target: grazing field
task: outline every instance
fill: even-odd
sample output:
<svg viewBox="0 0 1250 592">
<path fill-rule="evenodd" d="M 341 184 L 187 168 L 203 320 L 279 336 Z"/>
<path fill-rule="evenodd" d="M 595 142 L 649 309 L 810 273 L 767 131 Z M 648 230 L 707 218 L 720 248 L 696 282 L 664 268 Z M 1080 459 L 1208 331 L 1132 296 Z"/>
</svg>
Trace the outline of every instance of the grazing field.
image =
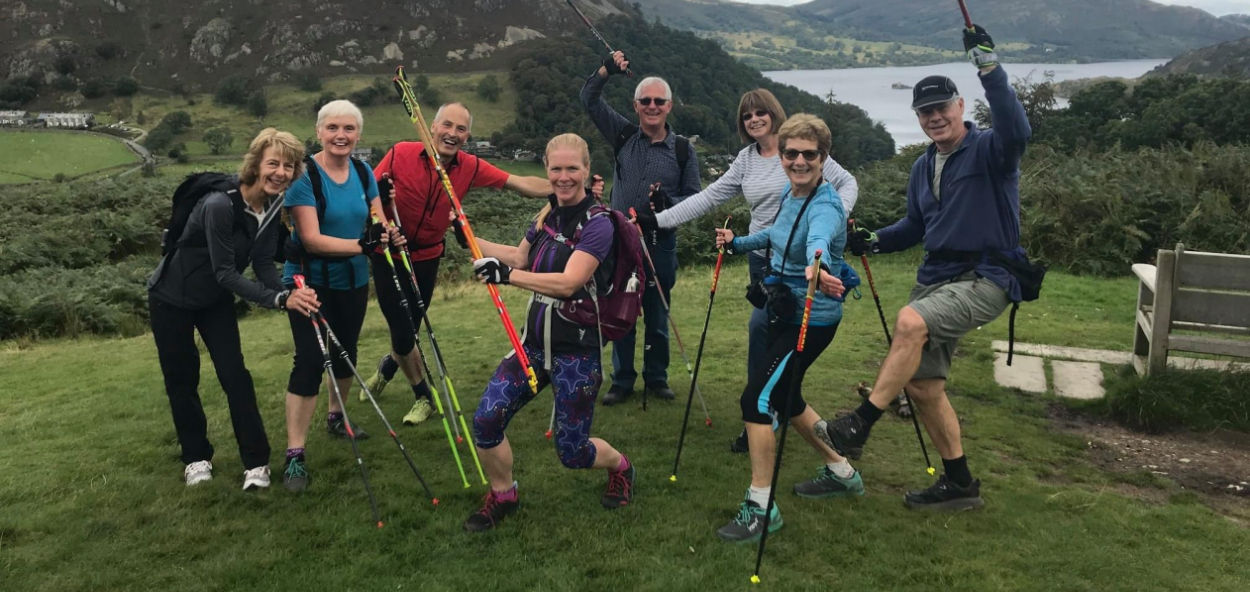
<svg viewBox="0 0 1250 592">
<path fill-rule="evenodd" d="M 887 416 L 876 428 L 860 468 L 869 493 L 855 500 L 802 500 L 789 493 L 790 484 L 809 477 L 820 463 L 791 432 L 777 498 L 786 525 L 769 539 L 760 588 L 749 585 L 756 547 L 722 543 L 713 531 L 731 518 L 748 482 L 747 459 L 726 449 L 740 428 L 737 398 L 743 385 L 747 304 L 741 297 L 747 269 L 737 260 L 723 272 L 699 380 L 715 423 L 708 429 L 696 402 L 677 482 L 668 481 L 684 402 L 652 401 L 645 412 L 637 399 L 596 410 L 594 431 L 630 455 L 639 469 L 635 503 L 614 512 L 599 507 L 603 472 L 566 470 L 544 437 L 552 399 L 546 391 L 509 426 L 523 507 L 492 533 L 471 535 L 459 526 L 486 492 L 478 481 L 463 489 L 438 422 L 397 429 L 441 503 L 432 506 L 370 409 L 351 398 L 348 411 L 373 437 L 360 444 L 386 525 L 375 528 L 348 443 L 328 437 L 317 420 L 308 444 L 312 487 L 300 496 L 283 491 L 277 472 L 272 490 L 240 492 L 241 469 L 222 395 L 206 355 L 201 362 L 201 390 L 216 451 L 214 480 L 186 489 L 151 336 L 0 343 L 0 442 L 0 569 L 6 590 L 567 590 L 1241 590 L 1249 579 L 1247 517 L 1221 515 L 1167 479 L 1105 472 L 1091 461 L 1084 438 L 1056 431 L 1047 413 L 1057 400 L 998 387 L 992 379 L 990 341 L 1007 335 L 1005 317 L 968 336 L 955 363 L 950 385 L 973 471 L 983 480 L 984 510 L 952 515 L 923 514 L 902 507 L 903 491 L 929 485 L 910 424 Z M 1031 343 L 1128 349 L 1135 282 L 1080 278 L 1053 271 L 1042 299 L 1021 308 L 1016 336 Z M 469 413 L 507 344 L 484 288 L 468 284 L 440 286 L 430 313 L 463 405 Z M 807 377 L 805 397 L 826 417 L 855 406 L 854 383 L 872 379 L 885 347 L 868 290 L 848 304 L 838 336 Z M 277 313 L 254 313 L 240 322 L 244 346 L 277 464 L 285 441 L 282 394 L 292 360 L 288 320 Z M 674 293 L 674 314 L 693 359 L 705 315 L 710 268 L 684 268 Z M 916 255 L 874 257 L 872 268 L 891 318 L 911 287 Z M 360 364 L 366 375 L 389 344 L 380 312 L 372 306 L 361 339 Z M 412 403 L 401 381 L 388 387 L 379 402 L 395 422 Z M 687 393 L 688 377 L 675 350 L 669 378 L 681 397 Z M 526 298 L 518 289 L 504 288 L 513 316 L 520 319 Z"/>
<path fill-rule="evenodd" d="M 22 183 L 55 179 L 58 174 L 67 177 L 74 177 L 103 169 L 139 162 L 139 158 L 117 138 L 106 135 L 63 130 L 0 130 L 0 183 Z"/>
</svg>

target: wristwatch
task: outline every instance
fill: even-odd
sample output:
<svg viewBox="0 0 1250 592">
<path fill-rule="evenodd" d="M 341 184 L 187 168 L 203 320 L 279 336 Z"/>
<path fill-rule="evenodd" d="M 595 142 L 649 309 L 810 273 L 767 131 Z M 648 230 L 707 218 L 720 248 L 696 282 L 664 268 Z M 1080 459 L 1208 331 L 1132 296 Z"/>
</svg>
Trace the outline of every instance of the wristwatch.
<svg viewBox="0 0 1250 592">
<path fill-rule="evenodd" d="M 277 294 L 275 299 L 276 309 L 284 309 L 287 301 L 291 293 L 291 290 L 283 290 Z"/>
</svg>

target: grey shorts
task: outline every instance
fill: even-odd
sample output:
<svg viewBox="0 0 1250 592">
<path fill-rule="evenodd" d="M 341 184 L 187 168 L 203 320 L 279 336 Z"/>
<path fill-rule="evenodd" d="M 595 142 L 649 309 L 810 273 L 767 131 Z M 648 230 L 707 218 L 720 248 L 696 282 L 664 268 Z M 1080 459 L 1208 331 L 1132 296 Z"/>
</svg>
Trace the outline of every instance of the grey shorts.
<svg viewBox="0 0 1250 592">
<path fill-rule="evenodd" d="M 1007 292 L 993 282 L 969 272 L 950 281 L 929 285 L 917 284 L 911 292 L 909 306 L 924 319 L 929 335 L 922 352 L 922 359 L 913 379 L 947 378 L 953 354 L 958 341 L 964 334 L 997 318 L 1009 304 Z"/>
</svg>

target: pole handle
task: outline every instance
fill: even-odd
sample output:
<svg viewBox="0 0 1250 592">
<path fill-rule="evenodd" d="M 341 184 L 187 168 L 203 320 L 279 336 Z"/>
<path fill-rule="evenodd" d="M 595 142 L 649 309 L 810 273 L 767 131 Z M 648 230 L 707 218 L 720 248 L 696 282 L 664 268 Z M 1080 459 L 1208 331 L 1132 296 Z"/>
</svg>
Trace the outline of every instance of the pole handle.
<svg viewBox="0 0 1250 592">
<path fill-rule="evenodd" d="M 301 274 L 293 274 L 293 280 L 297 288 L 302 289 L 306 287 L 305 277 Z"/>
</svg>

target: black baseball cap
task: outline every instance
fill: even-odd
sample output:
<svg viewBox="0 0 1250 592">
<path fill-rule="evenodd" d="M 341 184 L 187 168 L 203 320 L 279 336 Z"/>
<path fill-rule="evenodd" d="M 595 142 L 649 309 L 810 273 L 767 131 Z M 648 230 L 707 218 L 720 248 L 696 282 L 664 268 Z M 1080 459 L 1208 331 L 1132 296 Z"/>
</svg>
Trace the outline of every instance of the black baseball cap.
<svg viewBox="0 0 1250 592">
<path fill-rule="evenodd" d="M 949 77 L 938 75 L 932 75 L 924 78 L 913 87 L 913 100 L 911 105 L 912 109 L 916 109 L 949 101 L 959 96 L 955 83 Z"/>
</svg>

